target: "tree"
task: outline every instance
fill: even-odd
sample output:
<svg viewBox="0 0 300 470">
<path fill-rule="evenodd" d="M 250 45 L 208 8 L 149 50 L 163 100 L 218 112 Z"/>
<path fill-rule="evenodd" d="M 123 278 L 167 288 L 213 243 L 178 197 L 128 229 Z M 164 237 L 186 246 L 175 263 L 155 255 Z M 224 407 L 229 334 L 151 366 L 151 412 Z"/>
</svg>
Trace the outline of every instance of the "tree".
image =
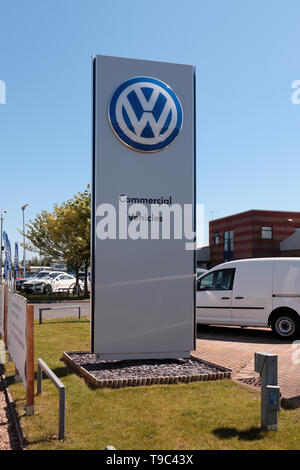
<svg viewBox="0 0 300 470">
<path fill-rule="evenodd" d="M 90 261 L 90 230 L 91 208 L 91 196 L 89 186 L 82 192 L 77 193 L 73 198 L 59 205 L 55 204 L 52 212 L 43 211 L 27 224 L 26 238 L 31 242 L 25 245 L 27 249 L 33 252 L 37 252 L 44 257 L 50 257 L 58 261 L 64 262 L 75 270 L 76 276 L 76 283 L 78 286 L 78 273 L 83 266 L 85 273 L 85 293 L 87 293 L 87 274 Z"/>
<path fill-rule="evenodd" d="M 30 266 L 40 266 L 41 261 L 40 260 L 37 256 L 32 257 L 29 261 L 30 263 Z"/>
<path fill-rule="evenodd" d="M 50 257 L 33 256 L 28 262 L 30 263 L 30 266 L 50 266 L 50 265 L 54 260 Z"/>
</svg>

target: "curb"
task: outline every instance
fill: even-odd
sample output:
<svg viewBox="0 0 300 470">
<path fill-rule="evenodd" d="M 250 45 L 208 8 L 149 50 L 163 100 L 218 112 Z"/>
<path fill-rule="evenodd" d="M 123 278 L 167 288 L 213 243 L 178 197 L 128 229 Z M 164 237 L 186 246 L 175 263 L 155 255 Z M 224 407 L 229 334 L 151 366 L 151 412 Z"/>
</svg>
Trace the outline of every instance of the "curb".
<svg viewBox="0 0 300 470">
<path fill-rule="evenodd" d="M 98 379 L 81 366 L 75 363 L 69 354 L 89 354 L 89 351 L 73 351 L 71 352 L 63 352 L 62 360 L 70 367 L 76 371 L 80 376 L 84 377 L 89 384 L 96 388 L 112 388 L 114 389 L 126 387 L 144 386 L 153 385 L 174 384 L 187 383 L 199 381 L 206 381 L 221 380 L 224 378 L 231 378 L 231 370 L 203 360 L 195 357 L 191 354 L 191 359 L 218 369 L 218 372 L 208 373 L 204 373 L 196 375 L 185 376 L 153 377 L 114 379 Z"/>
</svg>

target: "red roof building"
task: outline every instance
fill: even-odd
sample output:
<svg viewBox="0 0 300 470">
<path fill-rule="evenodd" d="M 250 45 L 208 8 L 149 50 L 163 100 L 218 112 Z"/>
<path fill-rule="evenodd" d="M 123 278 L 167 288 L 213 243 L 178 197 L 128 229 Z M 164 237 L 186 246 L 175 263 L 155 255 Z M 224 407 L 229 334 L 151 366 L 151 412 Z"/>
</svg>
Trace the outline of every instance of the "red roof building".
<svg viewBox="0 0 300 470">
<path fill-rule="evenodd" d="M 281 256 L 280 243 L 296 231 L 300 230 L 300 212 L 269 211 L 259 210 L 250 210 L 245 212 L 222 218 L 210 221 L 209 226 L 210 262 L 210 266 L 213 267 L 223 262 L 238 259 Z"/>
</svg>

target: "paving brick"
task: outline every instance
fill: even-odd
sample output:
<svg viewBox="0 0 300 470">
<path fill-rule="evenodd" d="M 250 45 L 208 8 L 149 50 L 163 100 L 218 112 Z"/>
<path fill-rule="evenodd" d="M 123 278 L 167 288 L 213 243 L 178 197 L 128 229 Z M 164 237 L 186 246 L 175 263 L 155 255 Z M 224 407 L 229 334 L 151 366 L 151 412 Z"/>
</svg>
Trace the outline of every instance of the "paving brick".
<svg viewBox="0 0 300 470">
<path fill-rule="evenodd" d="M 283 398 L 300 398 L 300 364 L 294 364 L 297 350 L 292 347 L 292 342 L 283 341 L 275 338 L 269 329 L 263 329 L 228 327 L 205 327 L 198 328 L 198 334 L 195 353 L 198 357 L 225 367 L 232 369 L 232 378 L 236 380 L 250 378 L 256 379 L 258 375 L 254 370 L 254 352 L 260 352 L 278 354 L 278 380 Z M 298 346 L 299 350 L 298 359 L 300 359 L 300 347 Z"/>
</svg>

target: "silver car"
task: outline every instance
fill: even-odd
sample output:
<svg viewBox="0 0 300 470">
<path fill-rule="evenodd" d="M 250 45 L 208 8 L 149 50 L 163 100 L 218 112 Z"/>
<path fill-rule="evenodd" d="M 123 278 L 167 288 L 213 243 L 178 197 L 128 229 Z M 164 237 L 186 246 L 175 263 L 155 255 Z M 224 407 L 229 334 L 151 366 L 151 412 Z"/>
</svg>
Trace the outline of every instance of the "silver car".
<svg viewBox="0 0 300 470">
<path fill-rule="evenodd" d="M 49 294 L 53 292 L 77 292 L 76 282 L 76 278 L 73 276 L 63 272 L 55 272 L 48 272 L 46 276 L 41 279 L 33 279 L 23 283 L 22 290 L 28 293 L 45 294 Z M 80 280 L 78 288 L 81 292 L 83 289 L 83 284 Z"/>
</svg>

